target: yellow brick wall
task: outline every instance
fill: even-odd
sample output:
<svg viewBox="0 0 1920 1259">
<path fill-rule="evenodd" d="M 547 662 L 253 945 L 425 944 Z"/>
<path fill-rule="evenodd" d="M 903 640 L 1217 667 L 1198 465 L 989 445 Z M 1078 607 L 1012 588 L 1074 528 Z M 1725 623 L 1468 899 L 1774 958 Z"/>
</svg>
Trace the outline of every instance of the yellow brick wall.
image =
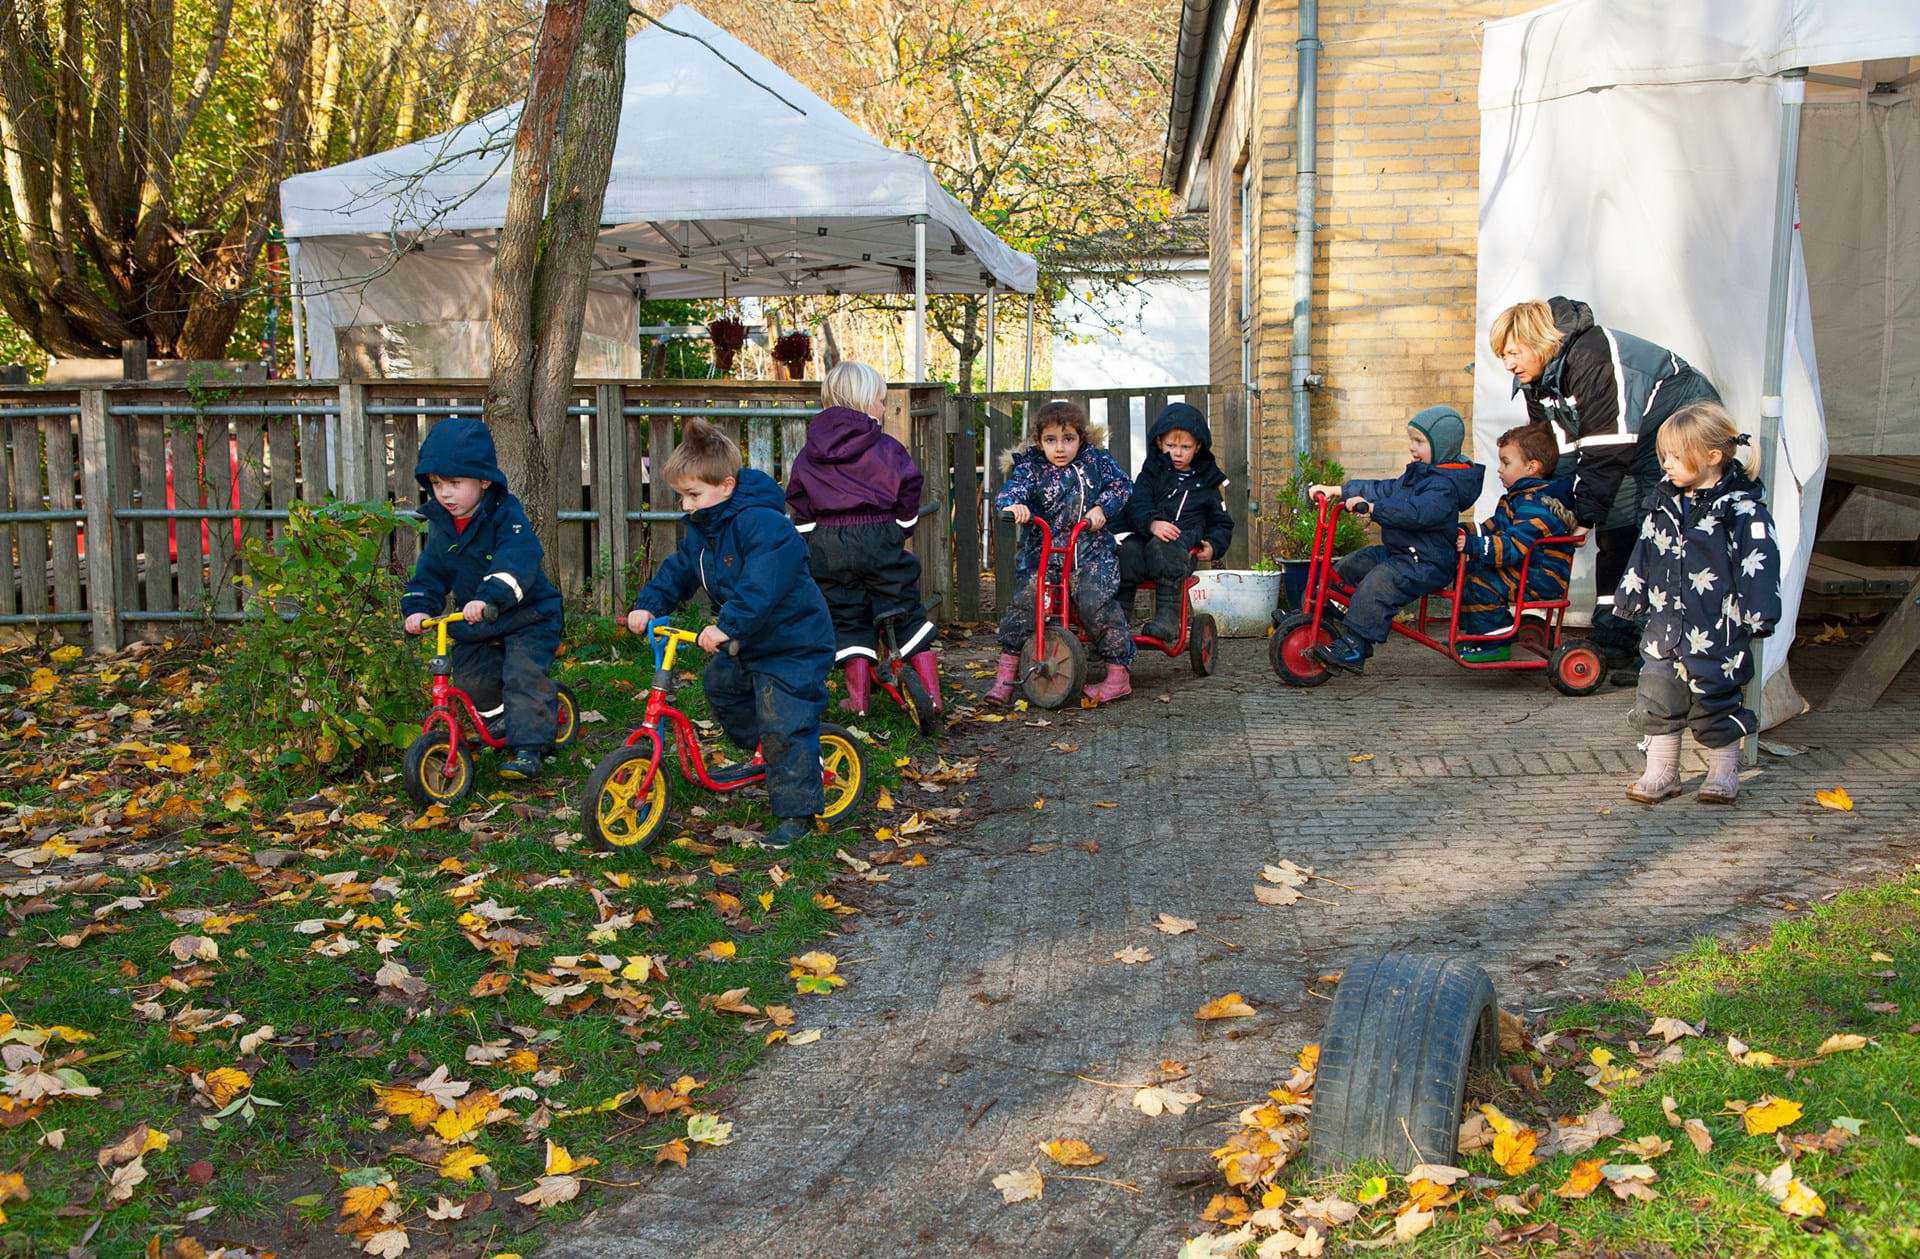
<svg viewBox="0 0 1920 1259">
<path fill-rule="evenodd" d="M 1314 370 L 1326 379 L 1311 401 L 1314 450 L 1344 463 L 1350 475 L 1389 475 L 1404 465 L 1403 422 L 1421 406 L 1446 402 L 1469 414 L 1477 236 L 1480 31 L 1486 21 L 1538 6 L 1538 0 L 1321 0 L 1319 39 L 1318 198 L 1313 337 Z M 1229 90 L 1231 103 L 1208 153 L 1213 290 L 1211 332 L 1213 385 L 1235 385 L 1240 375 L 1238 179 L 1243 157 L 1254 166 L 1256 184 L 1253 336 L 1258 397 L 1252 405 L 1251 493 L 1268 503 L 1292 461 L 1289 376 L 1293 276 L 1295 5 L 1275 2 L 1259 5 Z M 1254 515 L 1256 555 L 1267 548 L 1260 515 Z"/>
</svg>

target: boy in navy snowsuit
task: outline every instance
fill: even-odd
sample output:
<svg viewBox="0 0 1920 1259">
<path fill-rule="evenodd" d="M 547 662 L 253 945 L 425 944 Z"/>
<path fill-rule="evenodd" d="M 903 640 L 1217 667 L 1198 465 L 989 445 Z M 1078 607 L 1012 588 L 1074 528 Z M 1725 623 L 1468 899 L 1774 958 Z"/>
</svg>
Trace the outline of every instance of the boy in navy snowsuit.
<svg viewBox="0 0 1920 1259">
<path fill-rule="evenodd" d="M 1382 544 L 1358 550 L 1337 562 L 1336 573 L 1354 587 L 1340 637 L 1314 648 L 1315 656 L 1334 668 L 1358 674 L 1376 646 L 1385 641 L 1396 613 L 1416 599 L 1450 585 L 1456 568 L 1458 516 L 1477 499 L 1484 479 L 1484 467 L 1461 459 L 1466 430 L 1463 418 L 1452 407 L 1434 406 L 1417 413 L 1408 423 L 1410 462 L 1399 478 L 1388 480 L 1350 479 L 1343 485 L 1310 486 L 1310 493 L 1344 498 L 1350 509 L 1371 514 L 1381 530 Z"/>
<path fill-rule="evenodd" d="M 1220 558 L 1230 544 L 1235 526 L 1221 495 L 1227 481 L 1210 448 L 1210 429 L 1203 413 L 1191 405 L 1176 402 L 1165 407 L 1147 434 L 1151 446 L 1116 531 L 1121 584 L 1116 598 L 1123 612 L 1131 615 L 1136 588 L 1145 580 L 1155 583 L 1155 612 L 1140 633 L 1171 644 L 1179 635 L 1182 585 L 1198 563 Z"/>
<path fill-rule="evenodd" d="M 1460 631 L 1470 635 L 1509 635 L 1507 639 L 1462 645 L 1461 658 L 1478 663 L 1511 659 L 1511 633 L 1518 630 L 1513 609 L 1519 595 L 1520 570 L 1526 565 L 1528 600 L 1557 601 L 1567 597 L 1573 550 L 1569 545 L 1538 546 L 1539 539 L 1576 533 L 1572 478 L 1549 476 L 1559 460 L 1558 444 L 1549 424 L 1528 424 L 1508 430 L 1498 440 L 1498 474 L 1506 491 L 1487 522 L 1457 535 L 1457 544 L 1468 560 L 1459 618 Z"/>
<path fill-rule="evenodd" d="M 626 621 L 631 632 L 644 634 L 651 619 L 670 615 L 703 588 L 714 606 L 714 619 L 699 634 L 698 645 L 711 654 L 703 679 L 711 711 L 732 742 L 745 753 L 761 750 L 772 811 L 781 820 L 764 842 L 783 848 L 811 831 L 814 816 L 825 807 L 818 728 L 827 703 L 826 679 L 833 665 L 835 634 L 827 604 L 810 572 L 808 547 L 787 516 L 784 491 L 769 475 L 741 466 L 738 445 L 703 421 L 689 420 L 661 475 L 680 497 L 687 524 L 683 540 L 638 594 Z M 715 779 L 741 778 L 752 772 L 745 763 L 712 771 Z M 728 641 L 738 642 L 737 655 L 726 651 Z"/>
<path fill-rule="evenodd" d="M 462 609 L 465 624 L 452 627 L 451 679 L 471 696 L 479 715 L 497 735 L 503 730 L 512 754 L 499 770 L 503 778 L 532 778 L 540 772 L 557 728 L 557 687 L 549 675 L 563 629 L 562 595 L 542 571 L 543 550 L 519 500 L 508 491 L 488 428 L 477 418 L 453 417 L 433 426 L 420 448 L 416 469 L 428 531 L 401 604 L 406 633 L 419 634 L 426 619 L 439 614 L 449 594 Z M 487 604 L 499 609 L 495 623 L 483 620 Z"/>
</svg>

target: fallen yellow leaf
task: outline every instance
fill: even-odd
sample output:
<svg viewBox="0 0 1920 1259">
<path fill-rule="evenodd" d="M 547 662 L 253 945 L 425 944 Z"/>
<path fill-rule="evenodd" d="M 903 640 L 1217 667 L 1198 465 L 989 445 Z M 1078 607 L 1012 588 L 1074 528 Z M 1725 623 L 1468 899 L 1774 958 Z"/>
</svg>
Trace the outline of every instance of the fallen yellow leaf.
<svg viewBox="0 0 1920 1259">
<path fill-rule="evenodd" d="M 1817 1049 L 1817 1055 L 1822 1056 L 1861 1049 L 1868 1043 L 1868 1039 L 1863 1035 L 1848 1033 L 1836 1033 L 1826 1038 Z"/>
<path fill-rule="evenodd" d="M 710 960 L 724 960 L 733 958 L 736 954 L 737 947 L 733 941 L 723 940 L 710 943 L 704 952 Z"/>
<path fill-rule="evenodd" d="M 1742 1112 L 1743 1124 L 1748 1135 L 1763 1135 L 1775 1132 L 1796 1122 L 1802 1117 L 1803 1111 L 1801 1104 L 1790 1099 L 1767 1096 Z"/>
<path fill-rule="evenodd" d="M 467 1146 L 453 1148 L 443 1155 L 439 1168 L 440 1177 L 458 1181 L 472 1181 L 476 1169 L 489 1163 L 490 1159 L 478 1150 Z"/>
<path fill-rule="evenodd" d="M 1537 1164 L 1534 1153 L 1539 1135 L 1527 1127 L 1518 1124 L 1493 1105 L 1482 1105 L 1481 1110 L 1496 1133 L 1491 1156 L 1509 1175 L 1521 1175 Z"/>
<path fill-rule="evenodd" d="M 391 1180 L 372 1185 L 351 1187 L 346 1190 L 343 1201 L 342 1212 L 343 1217 L 370 1217 L 390 1200 L 394 1188 Z"/>
<path fill-rule="evenodd" d="M 1587 1198 L 1599 1185 L 1603 1178 L 1601 1170 L 1605 1160 L 1593 1159 L 1577 1162 L 1571 1170 L 1565 1182 L 1553 1191 L 1555 1195 L 1566 1199 L 1575 1200 Z"/>
<path fill-rule="evenodd" d="M 564 1148 L 549 1140 L 545 1144 L 545 1160 L 544 1175 L 565 1175 L 597 1164 L 598 1160 L 590 1157 L 577 1159 Z"/>
<path fill-rule="evenodd" d="M 222 1107 L 251 1086 L 251 1076 L 246 1072 L 234 1067 L 221 1067 L 206 1073 L 202 1078 L 206 1092 L 216 1108 Z"/>
<path fill-rule="evenodd" d="M 1231 992 L 1204 1004 L 1196 1013 L 1196 1018 L 1202 1020 L 1213 1020 L 1255 1016 L 1256 1010 L 1237 992 Z"/>
<path fill-rule="evenodd" d="M 1090 1167 L 1099 1165 L 1105 1161 L 1105 1156 L 1093 1151 L 1084 1141 L 1077 1139 L 1059 1139 L 1041 1144 L 1039 1148 L 1055 1162 L 1063 1166 L 1078 1167 Z"/>
<path fill-rule="evenodd" d="M 1837 786 L 1829 790 L 1818 790 L 1815 794 L 1816 801 L 1823 807 L 1838 811 L 1853 811 L 1853 802 L 1844 787 Z"/>
</svg>

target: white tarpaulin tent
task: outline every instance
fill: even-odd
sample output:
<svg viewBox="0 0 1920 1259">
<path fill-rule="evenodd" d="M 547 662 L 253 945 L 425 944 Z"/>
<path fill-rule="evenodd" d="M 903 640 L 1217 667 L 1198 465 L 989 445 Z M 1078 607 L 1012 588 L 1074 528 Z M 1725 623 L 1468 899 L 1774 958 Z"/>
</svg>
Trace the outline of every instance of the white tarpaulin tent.
<svg viewBox="0 0 1920 1259">
<path fill-rule="evenodd" d="M 1002 243 L 939 185 L 922 158 L 889 150 L 779 68 L 684 4 L 628 40 L 624 92 L 583 341 L 582 370 L 593 375 L 636 374 L 633 303 L 645 299 L 809 293 L 1032 292 L 1035 261 Z M 516 103 L 441 135 L 377 155 L 288 179 L 281 185 L 283 219 L 313 376 L 336 373 L 336 330 L 405 341 L 410 353 L 467 370 L 424 374 L 484 374 L 492 242 L 506 211 L 512 144 L 521 106 Z"/>
<path fill-rule="evenodd" d="M 1852 83 L 1853 120 L 1823 119 L 1822 132 L 1845 129 L 1880 146 L 1874 115 L 1888 93 L 1871 94 L 1882 62 L 1920 57 L 1920 0 L 1565 0 L 1486 26 L 1481 83 L 1480 196 L 1474 424 L 1478 454 L 1491 466 L 1496 436 L 1522 412 L 1508 376 L 1485 342 L 1493 316 L 1514 301 L 1564 294 L 1589 301 L 1600 323 L 1632 332 L 1678 352 L 1712 380 L 1760 449 L 1783 554 L 1783 629 L 1764 644 L 1763 727 L 1805 711 L 1785 666 L 1811 546 L 1828 446 L 1806 268 L 1790 196 L 1801 147 L 1800 120 L 1807 82 Z M 1906 346 L 1914 346 L 1915 290 L 1912 283 L 1883 285 L 1851 315 L 1878 335 L 1904 325 Z M 1877 203 L 1857 221 L 1891 223 L 1891 212 Z M 1803 201 L 1829 193 L 1801 182 Z M 1891 296 L 1904 288 L 1908 305 L 1900 311 Z M 1876 380 L 1883 412 L 1888 388 Z"/>
</svg>

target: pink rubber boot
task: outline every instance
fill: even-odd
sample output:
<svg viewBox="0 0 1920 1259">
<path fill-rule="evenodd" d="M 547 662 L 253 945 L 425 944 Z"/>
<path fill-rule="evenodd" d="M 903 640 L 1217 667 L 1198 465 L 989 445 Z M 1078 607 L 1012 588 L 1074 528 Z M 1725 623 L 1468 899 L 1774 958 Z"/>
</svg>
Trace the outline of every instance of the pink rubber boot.
<svg viewBox="0 0 1920 1259">
<path fill-rule="evenodd" d="M 944 711 L 941 693 L 937 660 L 934 652 L 930 649 L 919 652 L 908 658 L 907 662 L 912 668 L 932 701 L 936 711 Z"/>
<path fill-rule="evenodd" d="M 864 717 L 869 710 L 873 668 L 872 662 L 861 656 L 849 656 L 844 665 L 847 712 Z"/>
<path fill-rule="evenodd" d="M 1097 684 L 1084 688 L 1083 695 L 1097 703 L 1106 703 L 1124 698 L 1131 694 L 1130 675 L 1127 667 L 1116 664 L 1109 664 L 1104 678 Z"/>
<path fill-rule="evenodd" d="M 993 687 L 987 692 L 985 698 L 988 703 L 1005 704 L 1011 702 L 1019 663 L 1019 656 L 1015 653 L 1003 651 L 999 658 L 998 669 Z"/>
</svg>

